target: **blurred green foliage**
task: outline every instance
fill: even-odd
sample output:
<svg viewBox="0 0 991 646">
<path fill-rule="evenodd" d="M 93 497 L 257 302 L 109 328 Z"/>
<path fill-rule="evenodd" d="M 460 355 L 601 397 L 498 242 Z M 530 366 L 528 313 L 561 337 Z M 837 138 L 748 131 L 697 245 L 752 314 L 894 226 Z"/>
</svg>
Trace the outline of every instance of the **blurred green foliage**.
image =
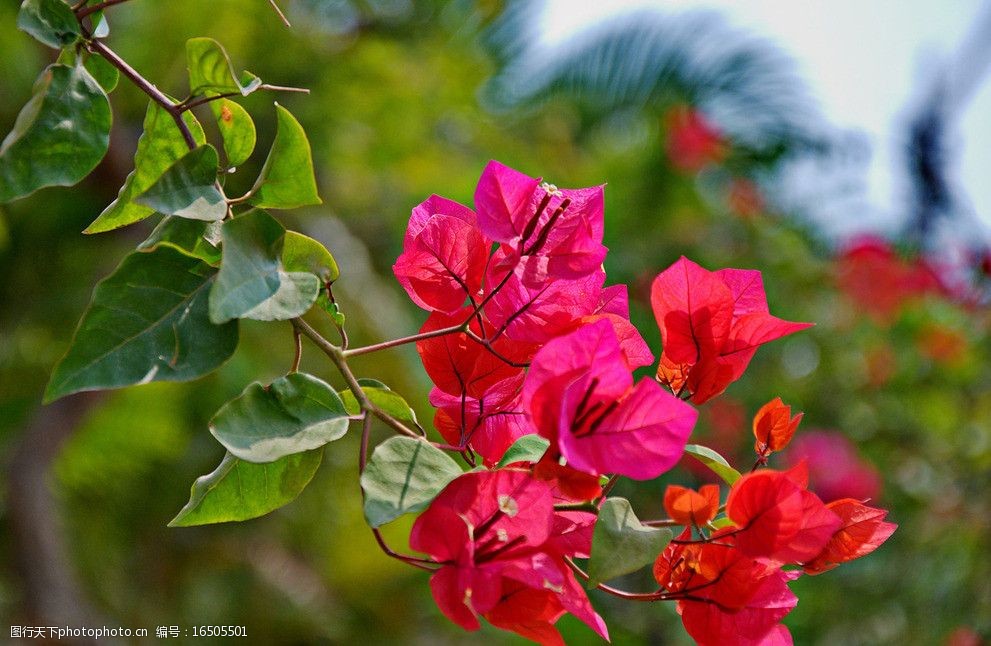
<svg viewBox="0 0 991 646">
<path fill-rule="evenodd" d="M 410 209 L 434 191 L 467 204 L 484 163 L 491 157 L 565 187 L 607 183 L 608 277 L 630 285 L 634 320 L 656 352 L 660 338 L 645 302 L 652 277 L 683 253 L 710 269 L 729 266 L 762 269 L 772 311 L 788 319 L 816 321 L 817 328 L 761 349 L 746 376 L 723 396 L 744 411 L 735 442 L 741 470 L 751 461 L 749 416 L 774 395 L 807 414 L 802 428 L 839 428 L 883 474 L 882 505 L 901 529 L 870 558 L 794 584 L 801 603 L 786 621 L 799 644 L 933 644 L 961 625 L 991 635 L 991 347 L 988 312 L 931 299 L 906 309 L 890 326 L 871 322 L 836 289 L 828 246 L 789 220 L 765 214 L 742 218 L 729 208 L 719 173 L 694 177 L 676 172 L 665 156 L 663 115 L 648 111 L 591 122 L 568 97 L 554 97 L 538 108 L 492 114 L 478 103 L 478 90 L 495 69 L 479 43 L 479 30 L 498 11 L 498 3 L 286 1 L 293 31 L 284 28 L 264 1 L 216 0 L 206 12 L 191 2 L 133 2 L 111 11 L 111 45 L 168 94 L 185 94 L 185 39 L 205 35 L 222 41 L 238 69 L 247 68 L 270 83 L 311 88 L 311 95 L 279 95 L 310 135 L 323 204 L 290 216 L 291 224 L 327 245 L 342 266 L 335 292 L 356 345 L 413 332 L 422 319 L 390 277 Z M 382 555 L 364 523 L 356 474 L 357 437 L 350 435 L 326 448 L 323 468 L 296 502 L 262 519 L 239 524 L 168 530 L 166 524 L 185 503 L 191 482 L 217 465 L 224 451 L 206 430 L 209 417 L 251 381 L 276 379 L 292 362 L 291 326 L 242 321 L 240 349 L 219 372 L 190 384 L 149 384 L 95 398 L 59 452 L 50 479 L 64 534 L 83 595 L 101 614 L 124 626 L 245 624 L 252 643 L 519 643 L 518 639 L 487 627 L 482 637 L 463 633 L 443 618 L 430 598 L 424 575 Z M 109 156 L 86 181 L 72 189 L 47 189 L 0 209 L 0 453 L 11 470 L 16 449 L 36 419 L 49 370 L 65 348 L 94 284 L 152 229 L 154 221 L 93 237 L 79 234 L 113 199 L 129 169 L 146 106 L 145 96 L 123 82 L 111 96 L 115 120 Z M 0 130 L 8 131 L 38 72 L 54 55 L 15 28 L 16 3 L 0 4 Z M 592 599 L 606 618 L 616 644 L 688 643 L 672 604 L 628 604 L 596 593 Z M 411 348 L 354 360 L 358 375 L 380 379 L 407 399 L 429 426 L 428 383 Z M 257 93 L 244 100 L 258 126 L 258 148 L 234 183 L 256 176 L 276 129 L 272 94 Z M 10 566 L 0 567 L 0 616 L 5 624 L 26 623 L 23 573 Z M 923 339 L 933 324 L 958 331 L 966 351 L 951 360 L 927 356 Z M 616 493 L 630 497 L 644 518 L 660 512 L 661 487 L 623 484 Z M 16 499 L 0 498 L 0 550 L 7 565 L 17 556 L 8 521 Z M 597 643 L 588 630 L 569 617 L 560 622 L 569 643 Z M 407 516 L 383 528 L 394 546 L 404 548 L 411 520 Z M 332 381 L 330 368 L 308 347 L 302 368 Z M 704 444 L 718 434 L 707 411 L 693 440 Z M 632 574 L 624 582 L 649 589 L 650 579 Z M 678 469 L 668 479 L 685 483 L 694 477 Z"/>
</svg>

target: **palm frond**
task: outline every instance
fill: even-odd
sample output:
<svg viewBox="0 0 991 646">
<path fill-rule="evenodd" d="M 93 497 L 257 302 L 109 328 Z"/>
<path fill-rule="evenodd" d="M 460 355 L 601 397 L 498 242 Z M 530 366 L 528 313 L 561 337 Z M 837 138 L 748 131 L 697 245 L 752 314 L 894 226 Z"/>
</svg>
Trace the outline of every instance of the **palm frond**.
<svg viewBox="0 0 991 646">
<path fill-rule="evenodd" d="M 739 145 L 755 149 L 824 145 L 821 121 L 806 85 L 797 74 L 792 60 L 773 44 L 728 24 L 718 13 L 696 11 L 677 14 L 644 12 L 614 19 L 547 52 L 541 52 L 532 29 L 532 3 L 513 2 L 487 33 L 486 42 L 501 68 L 485 87 L 485 97 L 494 108 L 509 108 L 538 103 L 561 93 L 581 101 L 586 108 L 604 115 L 621 109 L 660 106 L 683 100 L 697 106 Z"/>
</svg>

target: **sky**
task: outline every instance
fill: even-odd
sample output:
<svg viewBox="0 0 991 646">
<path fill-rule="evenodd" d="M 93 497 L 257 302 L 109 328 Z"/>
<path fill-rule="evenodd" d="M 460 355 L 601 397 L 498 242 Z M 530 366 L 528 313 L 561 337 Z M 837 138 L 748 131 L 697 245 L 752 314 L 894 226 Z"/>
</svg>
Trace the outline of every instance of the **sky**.
<svg viewBox="0 0 991 646">
<path fill-rule="evenodd" d="M 846 219 L 845 228 L 882 229 L 897 226 L 898 205 L 906 203 L 905 184 L 901 161 L 900 127 L 920 85 L 919 80 L 939 73 L 941 63 L 962 57 L 967 62 L 959 69 L 979 73 L 988 60 L 972 51 L 959 52 L 974 22 L 991 16 L 991 2 L 975 0 L 751 0 L 547 0 L 541 23 L 545 44 L 552 45 L 623 12 L 646 9 L 673 12 L 698 9 L 717 9 L 733 24 L 768 38 L 792 56 L 829 122 L 837 128 L 860 132 L 870 144 L 872 154 L 867 170 L 864 202 L 869 205 L 870 216 Z M 975 92 L 965 102 L 950 141 L 951 178 L 969 201 L 964 206 L 991 231 L 991 74 L 984 74 Z"/>
</svg>

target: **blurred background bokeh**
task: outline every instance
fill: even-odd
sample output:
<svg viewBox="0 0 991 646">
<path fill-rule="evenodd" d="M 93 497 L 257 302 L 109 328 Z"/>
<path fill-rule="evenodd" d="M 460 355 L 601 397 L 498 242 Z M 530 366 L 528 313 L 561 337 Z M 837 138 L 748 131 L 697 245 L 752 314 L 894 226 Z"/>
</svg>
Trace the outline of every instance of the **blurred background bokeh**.
<svg viewBox="0 0 991 646">
<path fill-rule="evenodd" d="M 888 140 L 891 184 L 900 187 L 878 218 L 863 189 L 879 144 L 847 122 L 838 127 L 816 95 L 816 68 L 800 65 L 789 49 L 709 5 L 660 1 L 647 13 L 603 15 L 551 40 L 542 30 L 585 3 L 377 0 L 281 0 L 294 29 L 286 30 L 262 0 L 134 2 L 112 10 L 110 43 L 134 66 L 172 95 L 186 91 L 183 46 L 189 36 L 212 36 L 223 43 L 236 62 L 269 82 L 311 88 L 310 96 L 280 96 L 309 132 L 324 205 L 285 215 L 287 224 L 323 241 L 336 256 L 343 273 L 334 290 L 358 344 L 410 334 L 423 320 L 390 275 L 411 207 L 435 192 L 469 204 L 477 176 L 490 157 L 568 188 L 605 183 L 609 282 L 630 284 L 634 320 L 657 353 L 660 338 L 645 303 L 651 278 L 683 254 L 705 266 L 761 269 L 773 312 L 789 320 L 816 321 L 816 328 L 762 348 L 744 378 L 705 407 L 694 438 L 750 466 L 752 414 L 774 395 L 806 414 L 797 441 L 772 467 L 808 458 L 820 496 L 872 498 L 901 527 L 875 555 L 792 585 L 801 601 L 786 621 L 799 644 L 979 644 L 991 637 L 991 264 L 987 183 L 956 171 L 969 135 L 960 129 L 972 98 L 987 86 L 991 10 L 967 2 L 960 39 L 914 75 L 909 94 L 890 93 Z M 224 451 L 206 430 L 211 414 L 252 380 L 268 381 L 286 372 L 292 358 L 290 326 L 242 321 L 240 349 L 217 373 L 193 383 L 147 385 L 109 393 L 76 395 L 42 408 L 40 399 L 50 368 L 65 349 L 94 284 L 154 227 L 152 221 L 94 237 L 79 233 L 112 200 L 129 170 L 147 99 L 124 81 L 111 97 L 115 118 L 109 156 L 75 189 L 49 189 L 0 208 L 0 444 L 5 484 L 0 499 L 0 624 L 94 626 L 246 625 L 251 644 L 416 644 L 521 643 L 494 629 L 468 635 L 444 620 L 430 598 L 425 575 L 380 553 L 361 516 L 354 436 L 330 445 L 315 479 L 293 504 L 253 522 L 184 529 L 165 528 L 187 499 L 192 480 L 214 468 Z M 8 132 L 37 75 L 53 54 L 15 28 L 17 2 L 0 4 L 0 132 Z M 688 643 L 672 604 L 631 604 L 593 593 L 617 644 Z M 429 384 L 412 348 L 355 360 L 358 375 L 378 378 L 406 396 L 426 424 L 433 418 L 425 397 Z M 620 487 L 644 516 L 659 515 L 663 483 Z M 908 37 L 862 61 L 866 70 L 926 54 Z M 272 95 L 245 99 L 259 127 L 260 152 L 273 135 Z M 590 631 L 566 617 L 560 624 L 569 643 L 597 643 Z M 665 480 L 699 484 L 707 475 L 686 464 Z M 308 350 L 303 369 L 333 380 L 329 366 Z M 404 548 L 409 521 L 385 528 L 393 543 Z M 235 182 L 249 183 L 264 159 L 258 151 Z M 913 22 L 910 3 L 896 6 L 901 20 L 878 31 Z M 886 82 L 883 75 L 848 78 L 849 84 Z M 649 577 L 630 576 L 624 585 L 649 589 Z M 842 51 L 843 30 L 821 39 Z"/>
</svg>

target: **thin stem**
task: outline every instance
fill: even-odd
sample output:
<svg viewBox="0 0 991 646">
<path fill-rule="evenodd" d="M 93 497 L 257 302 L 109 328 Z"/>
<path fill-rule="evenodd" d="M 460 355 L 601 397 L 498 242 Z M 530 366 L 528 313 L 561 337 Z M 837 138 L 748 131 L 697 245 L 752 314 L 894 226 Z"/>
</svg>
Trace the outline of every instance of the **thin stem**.
<svg viewBox="0 0 991 646">
<path fill-rule="evenodd" d="M 515 362 L 494 349 L 492 342 L 478 335 L 470 329 L 465 329 L 464 332 L 469 338 L 486 348 L 491 354 L 508 365 L 515 368 L 527 368 L 531 364 L 523 362 Z"/>
<path fill-rule="evenodd" d="M 181 111 L 176 103 L 163 93 L 112 50 L 99 40 L 94 40 L 89 43 L 90 49 L 104 58 L 142 91 L 163 108 L 175 121 L 189 149 L 196 149 L 196 142 L 190 129 L 183 119 Z"/>
<path fill-rule="evenodd" d="M 641 521 L 641 524 L 651 527 L 672 527 L 681 526 L 681 523 L 678 522 L 671 519 L 659 519 L 655 520 L 651 520 Z"/>
<path fill-rule="evenodd" d="M 459 325 L 451 326 L 431 331 L 403 337 L 371 345 L 345 350 L 341 352 L 345 358 L 367 354 L 419 341 L 449 334 L 466 331 L 468 322 Z"/>
<path fill-rule="evenodd" d="M 620 474 L 615 474 L 610 477 L 606 483 L 602 488 L 602 492 L 600 495 L 599 500 L 605 499 L 615 486 L 620 478 Z"/>
<path fill-rule="evenodd" d="M 430 566 L 440 565 L 435 561 L 402 554 L 394 551 L 387 545 L 378 528 L 372 528 L 372 532 L 379 546 L 385 554 L 391 557 L 413 566 L 427 571 L 434 572 L 437 568 Z"/>
<path fill-rule="evenodd" d="M 80 20 L 91 14 L 109 7 L 126 2 L 130 0 L 105 0 L 105 1 L 89 6 L 81 6 L 76 12 L 77 19 Z"/>
<path fill-rule="evenodd" d="M 614 596 L 628 600 L 641 601 L 649 602 L 663 600 L 670 598 L 670 594 L 666 592 L 661 591 L 650 593 L 635 593 L 622 590 L 600 583 L 596 587 L 596 588 Z M 569 557 L 564 557 L 565 561 L 578 577 L 585 581 L 590 581 L 590 575 L 587 573 Z"/>
<path fill-rule="evenodd" d="M 294 326 L 293 329 L 294 344 L 295 348 L 295 353 L 292 365 L 290 371 L 292 373 L 298 372 L 300 366 L 302 355 L 302 337 L 298 328 Z"/>
<path fill-rule="evenodd" d="M 599 509 L 597 505 L 591 502 L 584 502 L 582 503 L 558 504 L 554 506 L 554 511 L 580 511 L 585 512 L 598 513 Z"/>
<path fill-rule="evenodd" d="M 187 111 L 200 106 L 217 100 L 234 97 L 242 96 L 241 92 L 234 91 L 195 98 L 191 97 L 177 105 L 180 111 Z M 310 90 L 306 88 L 300 88 L 285 86 L 281 86 L 266 84 L 260 84 L 257 89 L 258 90 L 302 93 L 309 94 Z"/>
<path fill-rule="evenodd" d="M 269 0 L 269 3 L 280 19 L 287 28 L 291 28 L 291 25 L 287 18 L 275 1 L 276 0 Z"/>
<path fill-rule="evenodd" d="M 295 328 L 308 338 L 322 351 L 329 357 L 343 377 L 348 387 L 354 395 L 362 411 L 370 412 L 399 433 L 415 438 L 420 438 L 419 434 L 410 429 L 401 422 L 376 406 L 367 397 L 347 363 L 344 350 L 324 338 L 321 334 L 300 318 L 290 319 Z"/>
<path fill-rule="evenodd" d="M 366 410 L 362 419 L 362 433 L 360 441 L 359 456 L 359 474 L 363 473 L 367 462 L 368 447 L 372 423 L 372 419 Z"/>
</svg>

